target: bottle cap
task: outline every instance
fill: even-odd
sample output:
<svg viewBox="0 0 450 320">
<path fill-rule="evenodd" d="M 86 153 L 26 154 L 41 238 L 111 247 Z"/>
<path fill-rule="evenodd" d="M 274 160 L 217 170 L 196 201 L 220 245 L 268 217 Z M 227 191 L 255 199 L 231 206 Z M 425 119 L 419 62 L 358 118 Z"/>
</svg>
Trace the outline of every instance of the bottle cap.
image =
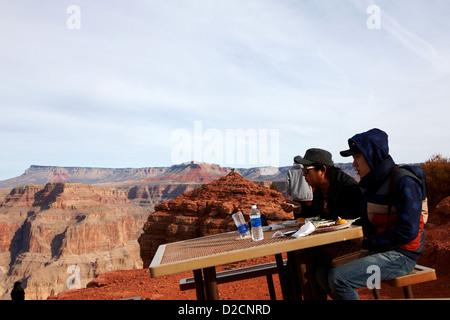
<svg viewBox="0 0 450 320">
<path fill-rule="evenodd" d="M 256 205 L 252 205 L 251 208 L 252 209 L 257 209 L 257 206 Z"/>
</svg>

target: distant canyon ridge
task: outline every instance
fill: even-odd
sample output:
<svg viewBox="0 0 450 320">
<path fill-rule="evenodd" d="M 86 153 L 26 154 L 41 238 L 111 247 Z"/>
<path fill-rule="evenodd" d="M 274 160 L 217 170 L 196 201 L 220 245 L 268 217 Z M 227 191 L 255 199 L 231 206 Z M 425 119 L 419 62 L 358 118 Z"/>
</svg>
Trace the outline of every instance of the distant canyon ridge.
<svg viewBox="0 0 450 320">
<path fill-rule="evenodd" d="M 284 180 L 287 172 L 292 166 L 279 167 L 231 168 L 223 167 L 213 164 L 192 161 L 186 163 L 165 167 L 123 168 L 70 167 L 32 165 L 20 176 L 6 180 L 0 181 L 0 188 L 11 188 L 31 184 L 42 184 L 58 182 L 69 182 L 108 186 L 106 187 L 126 188 L 131 186 L 144 185 L 154 185 L 164 183 L 209 183 L 227 174 L 233 169 L 245 178 L 254 181 L 280 181 Z M 357 178 L 356 172 L 350 163 L 337 163 L 336 165 L 355 178 Z"/>
<path fill-rule="evenodd" d="M 100 273 L 117 270 L 143 268 L 138 238 L 143 234 L 143 228 L 149 216 L 155 212 L 155 206 L 192 191 L 228 175 L 233 171 L 265 188 L 275 183 L 281 197 L 285 189 L 284 180 L 290 166 L 278 168 L 267 167 L 246 169 L 234 169 L 206 163 L 190 162 L 168 167 L 130 168 L 117 169 L 103 168 L 39 166 L 33 165 L 20 176 L 0 182 L 0 299 L 8 299 L 14 282 L 19 280 L 23 282 L 27 299 L 45 299 L 49 296 L 79 286 L 83 287 Z M 350 164 L 338 165 L 353 176 Z M 237 180 L 231 188 L 243 183 Z M 210 208 L 214 214 L 213 202 Z"/>
</svg>

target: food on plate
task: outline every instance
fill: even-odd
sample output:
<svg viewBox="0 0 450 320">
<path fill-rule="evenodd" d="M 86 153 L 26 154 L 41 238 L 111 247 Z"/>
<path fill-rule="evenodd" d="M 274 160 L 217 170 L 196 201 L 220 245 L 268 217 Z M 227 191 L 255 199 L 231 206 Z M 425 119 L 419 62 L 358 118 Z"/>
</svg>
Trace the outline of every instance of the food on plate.
<svg viewBox="0 0 450 320">
<path fill-rule="evenodd" d="M 323 224 L 316 226 L 317 229 L 324 228 L 326 228 L 330 227 L 335 226 L 335 223 L 330 223 L 328 224 Z"/>
<path fill-rule="evenodd" d="M 345 219 L 340 218 L 336 220 L 335 224 L 338 225 L 342 225 L 347 223 L 347 220 Z"/>
<path fill-rule="evenodd" d="M 305 218 L 301 217 L 299 218 L 297 218 L 297 222 L 299 227 L 300 227 L 305 224 Z"/>
<path fill-rule="evenodd" d="M 347 224 L 349 222 L 345 219 L 343 219 L 341 218 L 339 216 L 337 220 L 330 223 L 325 223 L 318 225 L 316 225 L 316 228 L 322 229 L 323 228 L 327 228 L 336 226 L 343 225 Z"/>
</svg>

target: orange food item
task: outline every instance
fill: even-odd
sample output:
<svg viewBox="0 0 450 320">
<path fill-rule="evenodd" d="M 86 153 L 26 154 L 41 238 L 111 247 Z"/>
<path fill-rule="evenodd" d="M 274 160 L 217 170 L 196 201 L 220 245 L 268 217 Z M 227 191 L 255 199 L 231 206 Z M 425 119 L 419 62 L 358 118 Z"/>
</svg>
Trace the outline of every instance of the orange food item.
<svg viewBox="0 0 450 320">
<path fill-rule="evenodd" d="M 335 223 L 337 225 L 342 225 L 347 223 L 347 220 L 345 219 L 337 219 Z"/>
<path fill-rule="evenodd" d="M 299 218 L 297 218 L 297 222 L 302 223 L 306 222 L 305 221 L 305 218 L 301 217 Z"/>
</svg>

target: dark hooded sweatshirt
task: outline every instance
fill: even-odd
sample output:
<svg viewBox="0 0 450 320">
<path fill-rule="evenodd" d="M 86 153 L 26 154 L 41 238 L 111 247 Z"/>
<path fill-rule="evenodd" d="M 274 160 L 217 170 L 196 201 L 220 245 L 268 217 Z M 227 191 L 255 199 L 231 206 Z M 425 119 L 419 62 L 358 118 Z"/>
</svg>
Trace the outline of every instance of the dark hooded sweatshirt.
<svg viewBox="0 0 450 320">
<path fill-rule="evenodd" d="M 359 184 L 362 192 L 361 211 L 361 219 L 365 237 L 363 241 L 363 248 L 377 252 L 382 252 L 390 250 L 396 250 L 417 261 L 423 251 L 424 231 L 424 222 L 422 214 L 422 201 L 426 192 L 425 188 L 417 177 L 401 167 L 394 172 L 392 183 L 390 179 L 396 165 L 389 154 L 387 134 L 379 129 L 373 129 L 363 133 L 357 134 L 348 141 L 351 148 L 356 146 L 362 154 L 371 170 L 367 175 L 362 178 Z"/>
</svg>

